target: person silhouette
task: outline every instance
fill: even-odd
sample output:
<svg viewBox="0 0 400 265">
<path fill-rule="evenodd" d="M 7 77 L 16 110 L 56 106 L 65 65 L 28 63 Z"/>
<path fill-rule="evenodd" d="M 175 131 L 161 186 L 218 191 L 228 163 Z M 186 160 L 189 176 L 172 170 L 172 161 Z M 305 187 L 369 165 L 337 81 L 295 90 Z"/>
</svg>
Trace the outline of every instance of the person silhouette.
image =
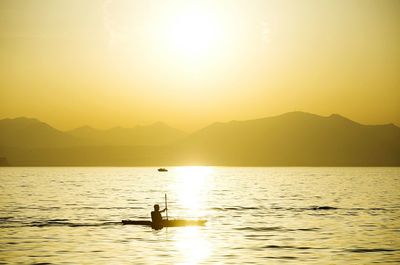
<svg viewBox="0 0 400 265">
<path fill-rule="evenodd" d="M 160 211 L 159 208 L 160 208 L 158 204 L 155 204 L 154 207 L 154 211 L 151 212 L 152 226 L 152 228 L 157 230 L 163 228 L 163 221 L 161 213 L 167 210 L 167 208 L 164 209 Z"/>
</svg>

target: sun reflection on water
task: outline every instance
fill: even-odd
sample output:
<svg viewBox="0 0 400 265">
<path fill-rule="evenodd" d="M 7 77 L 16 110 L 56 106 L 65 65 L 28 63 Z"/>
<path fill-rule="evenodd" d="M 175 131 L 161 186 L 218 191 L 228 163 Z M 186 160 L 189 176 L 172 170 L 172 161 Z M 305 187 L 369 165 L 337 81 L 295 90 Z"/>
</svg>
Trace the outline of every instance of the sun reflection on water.
<svg viewBox="0 0 400 265">
<path fill-rule="evenodd" d="M 201 228 L 197 227 L 186 227 L 179 230 L 176 235 L 175 241 L 176 243 L 176 247 L 182 256 L 183 260 L 181 264 L 198 264 L 205 260 L 206 258 L 210 256 L 211 252 L 211 247 L 209 241 L 205 238 L 205 234 L 201 230 Z"/>
<path fill-rule="evenodd" d="M 176 169 L 175 180 L 173 189 L 176 193 L 178 202 L 182 208 L 184 208 L 186 216 L 197 217 L 201 217 L 204 213 L 205 208 L 206 210 L 207 196 L 208 192 L 212 183 L 213 169 L 209 167 L 180 167 Z"/>
<path fill-rule="evenodd" d="M 209 191 L 212 190 L 214 171 L 213 167 L 202 167 L 192 166 L 190 167 L 178 167 L 173 170 L 174 181 L 171 182 L 170 188 L 176 204 L 174 208 L 174 216 L 184 219 L 191 218 L 207 219 L 206 213 Z M 212 249 L 210 241 L 208 241 L 205 227 L 183 227 L 176 231 L 174 238 L 175 246 L 181 257 L 181 264 L 199 264 L 205 261 L 211 254 Z"/>
</svg>

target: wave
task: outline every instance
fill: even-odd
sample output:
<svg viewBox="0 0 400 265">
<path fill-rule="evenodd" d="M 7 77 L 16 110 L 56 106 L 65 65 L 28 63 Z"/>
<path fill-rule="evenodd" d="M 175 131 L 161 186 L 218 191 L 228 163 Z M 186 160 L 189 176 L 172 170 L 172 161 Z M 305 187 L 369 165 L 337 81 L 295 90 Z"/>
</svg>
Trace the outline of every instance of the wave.
<svg viewBox="0 0 400 265">
<path fill-rule="evenodd" d="M 4 217 L 0 217 L 0 223 L 3 222 L 5 222 L 12 219 L 14 217 L 8 216 Z"/>
<path fill-rule="evenodd" d="M 280 227 L 237 227 L 239 228 L 235 228 L 235 230 L 246 231 L 280 231 L 284 228 Z"/>
<path fill-rule="evenodd" d="M 329 206 L 312 206 L 308 209 L 311 210 L 337 210 L 340 208 Z"/>
<path fill-rule="evenodd" d="M 258 210 L 263 208 L 259 207 L 252 207 L 238 206 L 235 206 L 231 207 L 215 207 L 211 208 L 212 210 L 221 211 L 228 211 L 235 210 L 239 211 L 246 210 Z"/>
<path fill-rule="evenodd" d="M 143 207 L 137 207 L 133 206 L 125 207 L 120 207 L 116 206 L 110 207 L 105 207 L 85 206 L 81 206 L 77 204 L 67 204 L 65 205 L 72 206 L 77 206 L 75 207 L 67 207 L 71 209 L 82 210 L 123 210 L 127 209 L 128 210 L 132 210 L 143 209 Z M 38 210 L 45 211 L 58 210 L 63 209 L 63 207 L 55 206 L 48 207 L 40 206 L 20 206 L 13 208 L 16 210 Z"/>
<path fill-rule="evenodd" d="M 377 248 L 354 248 L 352 249 L 345 249 L 346 252 L 361 253 L 378 252 L 392 252 L 399 251 L 395 249 Z"/>
<path fill-rule="evenodd" d="M 299 212 L 304 211 L 333 211 L 337 210 L 354 211 L 380 211 L 399 210 L 396 208 L 383 208 L 379 207 L 365 208 L 356 207 L 352 208 L 343 208 L 331 206 L 324 205 L 320 206 L 318 206 L 312 205 L 314 206 L 304 207 L 281 207 L 277 206 L 271 207 L 271 209 L 276 210 L 295 211 Z"/>
<path fill-rule="evenodd" d="M 263 246 L 262 248 L 271 249 L 296 249 L 300 250 L 317 249 L 325 249 L 323 248 L 314 247 L 302 246 L 298 246 L 300 247 L 294 246 L 287 246 L 283 245 L 285 246 L 275 245 L 265 245 L 267 246 Z"/>
<path fill-rule="evenodd" d="M 128 210 L 132 210 L 143 209 L 143 207 L 137 207 L 133 206 L 129 207 L 95 207 L 87 206 L 83 206 L 81 207 L 77 207 L 73 209 L 86 209 L 103 210 L 123 210 L 127 209 Z"/>
<path fill-rule="evenodd" d="M 36 224 L 32 224 L 31 226 L 43 227 L 50 226 L 59 226 L 78 227 L 93 227 L 104 226 L 117 225 L 121 225 L 121 222 L 113 222 L 109 221 L 111 222 L 93 223 L 80 223 L 62 222 L 47 222 Z"/>
<path fill-rule="evenodd" d="M 263 258 L 268 259 L 277 259 L 290 260 L 294 260 L 299 258 L 292 256 L 267 256 Z"/>
<path fill-rule="evenodd" d="M 246 231 L 258 231 L 256 232 L 265 231 L 282 231 L 286 232 L 305 231 L 317 231 L 321 229 L 319 228 L 294 228 L 276 227 L 252 227 L 246 226 L 248 227 L 239 227 L 235 228 L 235 230 Z"/>
<path fill-rule="evenodd" d="M 1 223 L 0 228 L 8 228 L 31 227 L 52 227 L 56 226 L 77 227 L 91 227 L 106 226 L 119 225 L 123 224 L 120 221 L 116 222 L 117 221 L 95 222 L 91 223 L 87 222 L 81 223 L 72 222 L 67 219 L 58 219 L 42 220 L 29 222 L 18 220 L 13 220 L 12 217 L 7 217 L 7 219 L 1 218 L 0 219 L 1 220 L 0 225 Z"/>
<path fill-rule="evenodd" d="M 300 207 L 281 207 L 273 206 L 275 207 L 271 207 L 271 209 L 276 210 L 296 211 L 298 212 L 303 211 L 308 211 L 313 210 L 311 211 L 328 210 L 337 210 L 341 209 L 336 207 L 330 206 L 318 206 Z"/>
</svg>

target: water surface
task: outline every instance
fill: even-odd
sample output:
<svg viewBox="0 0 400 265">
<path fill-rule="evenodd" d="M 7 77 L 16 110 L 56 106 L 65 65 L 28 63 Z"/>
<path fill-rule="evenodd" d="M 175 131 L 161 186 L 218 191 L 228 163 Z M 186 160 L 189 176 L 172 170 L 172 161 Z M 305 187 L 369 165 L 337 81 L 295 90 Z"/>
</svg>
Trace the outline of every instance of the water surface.
<svg viewBox="0 0 400 265">
<path fill-rule="evenodd" d="M 395 264 L 400 262 L 400 168 L 270 168 L 176 167 L 165 173 L 159 172 L 154 168 L 0 168 L 0 263 L 25 264 L 45 263 L 52 264 L 280 264 Z M 119 224 L 122 219 L 148 219 L 154 202 L 163 206 L 165 192 L 168 196 L 170 218 L 203 218 L 209 220 L 205 227 L 168 228 L 157 231 L 147 227 Z"/>
</svg>

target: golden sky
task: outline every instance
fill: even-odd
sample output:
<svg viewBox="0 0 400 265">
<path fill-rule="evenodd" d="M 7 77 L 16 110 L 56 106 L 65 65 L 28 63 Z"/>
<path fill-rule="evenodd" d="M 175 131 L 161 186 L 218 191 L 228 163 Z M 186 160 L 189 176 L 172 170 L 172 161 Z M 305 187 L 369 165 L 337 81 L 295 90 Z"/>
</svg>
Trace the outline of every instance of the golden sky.
<svg viewBox="0 0 400 265">
<path fill-rule="evenodd" d="M 1 0 L 0 8 L 0 118 L 23 116 L 38 118 L 60 129 L 70 129 L 83 125 L 106 128 L 118 125 L 129 126 L 163 121 L 175 127 L 190 131 L 216 121 L 253 119 L 298 110 L 324 115 L 338 113 L 357 121 L 369 124 L 393 122 L 400 126 L 400 1 L 392 0 L 274 0 L 222 0 L 218 1 L 160 0 L 135 1 L 131 0 Z"/>
</svg>

